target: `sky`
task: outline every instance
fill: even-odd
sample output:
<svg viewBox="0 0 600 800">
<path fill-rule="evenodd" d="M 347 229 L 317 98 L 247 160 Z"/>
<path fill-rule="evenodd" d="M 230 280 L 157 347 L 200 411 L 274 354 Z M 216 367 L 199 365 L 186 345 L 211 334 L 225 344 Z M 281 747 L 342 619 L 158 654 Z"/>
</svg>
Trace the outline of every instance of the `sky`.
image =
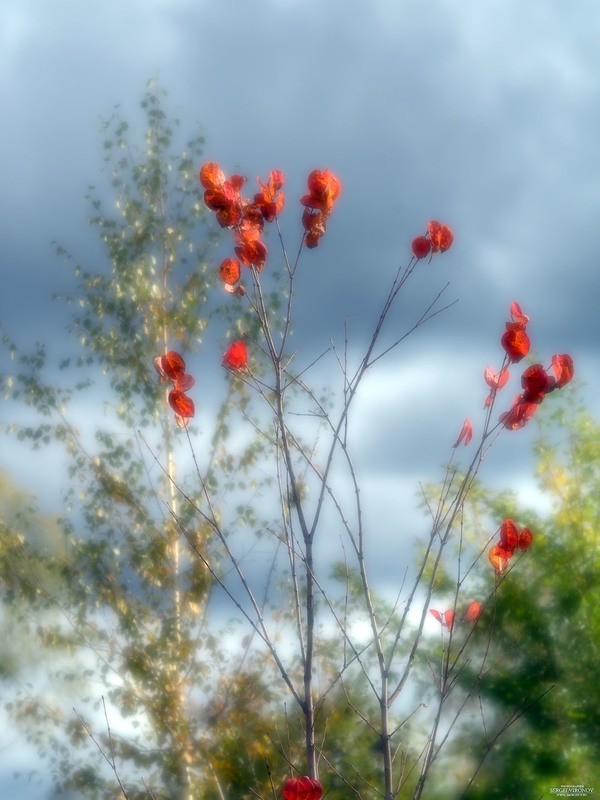
<svg viewBox="0 0 600 800">
<path fill-rule="evenodd" d="M 331 168 L 340 178 L 344 189 L 321 246 L 304 260 L 307 280 L 299 287 L 296 335 L 309 360 L 333 339 L 340 343 L 347 318 L 353 351 L 358 353 L 373 324 L 391 278 L 428 219 L 439 219 L 453 228 L 456 242 L 447 254 L 422 265 L 392 325 L 411 318 L 449 281 L 446 298 L 459 301 L 367 379 L 355 409 L 356 449 L 374 517 L 391 503 L 412 503 L 419 480 L 435 480 L 465 417 L 482 420 L 483 368 L 500 364 L 499 339 L 513 299 L 529 314 L 533 346 L 546 365 L 554 352 L 572 353 L 585 400 L 596 415 L 600 410 L 597 300 L 600 292 L 598 203 L 600 104 L 599 5 L 593 0 L 565 4 L 556 0 L 461 0 L 110 0 L 2 0 L 0 7 L 0 89 L 3 111 L 0 125 L 2 266 L 0 322 L 23 345 L 43 339 L 58 353 L 67 341 L 65 312 L 50 294 L 71 287 L 69 271 L 54 254 L 53 239 L 62 242 L 83 261 L 103 262 L 83 197 L 89 184 L 103 185 L 100 124 L 117 104 L 134 122 L 147 81 L 155 78 L 168 92 L 167 105 L 191 134 L 201 125 L 206 137 L 205 157 L 252 178 L 279 167 L 287 177 L 288 215 L 312 168 Z M 530 431 L 503 438 L 483 477 L 496 486 L 531 489 Z M 51 509 L 47 460 L 1 445 L 0 465 L 38 492 Z M 11 785 L 7 800 L 28 797 Z M 0 420 L 5 421 L 16 411 L 3 404 Z M 79 414 L 93 418 L 95 411 L 88 404 Z M 391 569 L 383 556 L 374 569 Z"/>
</svg>

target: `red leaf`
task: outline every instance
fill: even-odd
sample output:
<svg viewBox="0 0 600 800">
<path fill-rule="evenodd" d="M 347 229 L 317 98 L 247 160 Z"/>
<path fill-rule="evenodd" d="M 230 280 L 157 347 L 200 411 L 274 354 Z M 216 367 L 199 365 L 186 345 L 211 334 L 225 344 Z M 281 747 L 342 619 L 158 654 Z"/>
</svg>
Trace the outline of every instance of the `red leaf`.
<svg viewBox="0 0 600 800">
<path fill-rule="evenodd" d="M 246 240 L 259 239 L 264 226 L 264 219 L 259 206 L 255 203 L 244 205 L 242 219 L 238 231 L 233 235 L 236 243 Z"/>
<path fill-rule="evenodd" d="M 513 405 L 509 411 L 500 415 L 499 420 L 504 427 L 509 430 L 516 430 L 522 428 L 534 415 L 538 407 L 538 403 L 529 403 L 525 401 L 523 395 L 520 395 L 515 398 Z"/>
<path fill-rule="evenodd" d="M 528 336 L 524 327 L 515 327 L 517 323 L 506 323 L 506 330 L 501 339 L 501 344 L 511 361 L 515 363 L 523 359 L 528 354 L 530 347 L 530 341 Z"/>
<path fill-rule="evenodd" d="M 160 357 L 160 365 L 164 374 L 170 379 L 174 381 L 176 380 L 184 374 L 186 365 L 182 356 L 177 351 L 170 351 Z"/>
<path fill-rule="evenodd" d="M 414 239 L 411 246 L 413 254 L 417 259 L 421 259 L 425 257 L 430 253 L 431 249 L 431 243 L 427 238 L 423 236 L 419 236 Z"/>
<path fill-rule="evenodd" d="M 572 380 L 574 373 L 574 363 L 572 357 L 567 354 L 554 354 L 551 361 L 553 370 L 556 377 L 556 384 L 557 388 L 561 388 Z"/>
<path fill-rule="evenodd" d="M 240 341 L 232 342 L 222 357 L 222 363 L 228 370 L 237 371 L 244 369 L 247 365 L 248 358 L 247 351 L 244 341 Z"/>
<path fill-rule="evenodd" d="M 501 525 L 500 530 L 500 543 L 503 548 L 512 554 L 518 545 L 519 537 L 519 526 L 511 519 L 505 519 Z"/>
<path fill-rule="evenodd" d="M 174 382 L 174 389 L 185 392 L 194 386 L 196 380 L 189 374 L 185 373 L 179 378 Z"/>
<path fill-rule="evenodd" d="M 270 173 L 268 182 L 269 190 L 273 196 L 277 192 L 281 190 L 284 184 L 285 180 L 283 173 L 280 170 L 274 169 Z"/>
<path fill-rule="evenodd" d="M 319 781 L 312 779 L 307 776 L 296 778 L 290 778 L 283 784 L 282 792 L 285 800 L 319 800 L 322 796 L 322 787 Z"/>
<path fill-rule="evenodd" d="M 521 379 L 521 384 L 524 390 L 523 395 L 523 402 L 528 403 L 541 403 L 549 387 L 553 388 L 553 383 L 549 384 L 549 378 L 542 364 L 534 364 L 527 368 L 523 373 Z"/>
<path fill-rule="evenodd" d="M 178 389 L 174 389 L 169 393 L 168 400 L 169 404 L 176 414 L 177 415 L 185 419 L 193 417 L 195 413 L 195 407 L 193 401 L 182 391 Z"/>
<path fill-rule="evenodd" d="M 496 373 L 488 366 L 484 372 L 484 379 L 486 383 L 490 388 L 498 390 L 502 388 L 506 384 L 509 379 L 509 371 L 505 368 Z"/>
<path fill-rule="evenodd" d="M 518 548 L 524 553 L 531 545 L 533 541 L 533 535 L 532 531 L 528 528 L 522 528 L 519 533 L 518 544 Z"/>
<path fill-rule="evenodd" d="M 443 627 L 451 628 L 453 624 L 455 615 L 452 609 L 447 610 L 443 614 L 435 609 L 429 609 L 429 611 L 435 618 Z"/>
<path fill-rule="evenodd" d="M 457 448 L 464 439 L 464 445 L 466 446 L 471 442 L 473 431 L 471 421 L 467 418 L 464 423 L 458 438 L 452 448 Z"/>
<path fill-rule="evenodd" d="M 240 190 L 242 189 L 246 182 L 246 178 L 239 175 L 235 174 L 231 176 L 231 177 L 227 183 L 232 187 L 235 192 L 239 194 Z"/>
<path fill-rule="evenodd" d="M 217 163 L 209 162 L 200 169 L 200 181 L 205 189 L 204 196 L 204 202 L 210 209 L 216 212 L 216 218 L 221 227 L 232 228 L 239 224 L 242 218 L 243 207 L 246 202 L 240 195 L 240 191 L 246 181 L 242 176 L 233 175 L 228 181 Z"/>
<path fill-rule="evenodd" d="M 508 369 L 504 368 L 495 374 L 489 366 L 484 370 L 484 379 L 486 383 L 490 388 L 490 391 L 484 403 L 484 408 L 488 407 L 493 403 L 496 393 L 505 386 L 510 377 Z"/>
<path fill-rule="evenodd" d="M 529 322 L 529 317 L 523 313 L 521 308 L 519 304 L 514 300 L 511 305 L 510 312 L 511 318 L 514 322 L 524 326 Z"/>
</svg>

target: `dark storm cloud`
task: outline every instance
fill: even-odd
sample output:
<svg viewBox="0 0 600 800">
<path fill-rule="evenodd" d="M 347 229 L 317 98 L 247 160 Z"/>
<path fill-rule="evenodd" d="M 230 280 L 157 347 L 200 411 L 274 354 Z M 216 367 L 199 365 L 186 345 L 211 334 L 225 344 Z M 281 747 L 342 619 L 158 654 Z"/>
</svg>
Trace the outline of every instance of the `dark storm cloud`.
<svg viewBox="0 0 600 800">
<path fill-rule="evenodd" d="M 363 389 L 366 407 L 356 416 L 364 429 L 363 456 L 368 469 L 416 471 L 443 460 L 417 433 L 425 423 L 430 441 L 446 441 L 480 402 L 482 368 L 500 361 L 498 340 L 513 298 L 531 315 L 534 345 L 545 363 L 556 350 L 573 352 L 592 398 L 598 372 L 597 321 L 599 230 L 596 222 L 598 173 L 596 142 L 600 110 L 594 25 L 600 12 L 590 1 L 567 11 L 536 1 L 523 10 L 516 2 L 419 3 L 376 0 L 367 4 L 305 0 L 193 2 L 186 0 L 90 4 L 61 0 L 50 6 L 31 0 L 4 2 L 1 23 L 4 60 L 0 81 L 9 111 L 2 128 L 4 179 L 0 192 L 3 235 L 4 288 L 0 296 L 0 318 L 18 338 L 61 343 L 66 321 L 61 308 L 47 299 L 53 290 L 69 288 L 69 271 L 53 254 L 50 240 L 57 238 L 87 264 L 102 265 L 101 248 L 86 224 L 85 189 L 90 182 L 105 188 L 99 123 L 117 103 L 135 123 L 146 80 L 155 76 L 169 91 L 168 105 L 180 118 L 186 135 L 200 124 L 207 133 L 206 157 L 254 178 L 277 166 L 286 172 L 289 202 L 282 222 L 290 243 L 298 240 L 298 200 L 310 167 L 330 167 L 343 179 L 343 193 L 320 248 L 304 254 L 297 291 L 296 342 L 309 362 L 333 340 L 340 344 L 347 323 L 351 353 L 357 358 L 372 330 L 394 272 L 406 258 L 412 237 L 423 231 L 427 219 L 438 218 L 451 224 L 457 237 L 450 253 L 421 265 L 389 321 L 383 340 L 389 342 L 409 327 L 447 281 L 443 302 L 461 301 L 404 344 Z M 389 444 L 407 419 L 412 419 L 401 446 L 386 447 L 374 425 L 384 418 L 390 422 L 383 436 Z M 367 405 L 385 386 L 390 408 L 371 413 Z M 332 360 L 314 370 L 316 381 L 330 381 Z M 271 237 L 272 261 L 278 261 L 276 241 Z"/>
<path fill-rule="evenodd" d="M 301 194 L 306 173 L 312 166 L 329 166 L 343 178 L 344 195 L 321 248 L 304 260 L 310 279 L 303 291 L 298 330 L 319 340 L 338 333 L 348 313 L 356 329 L 367 328 L 397 264 L 404 258 L 410 240 L 431 216 L 447 220 L 456 230 L 456 248 L 433 271 L 446 271 L 462 309 L 452 317 L 451 335 L 465 336 L 475 328 L 484 335 L 487 321 L 515 296 L 540 318 L 548 307 L 569 319 L 571 309 L 582 308 L 581 347 L 593 331 L 592 299 L 598 288 L 597 271 L 590 269 L 598 252 L 593 203 L 598 168 L 594 155 L 598 102 L 594 43 L 581 8 L 565 15 L 536 2 L 523 15 L 515 3 L 453 5 L 376 2 L 351 7 L 341 2 L 176 2 L 82 5 L 64 0 L 50 8 L 31 2 L 7 4 L 7 56 L 3 83 L 11 110 L 5 132 L 7 177 L 1 207 L 7 226 L 5 252 L 13 269 L 2 307 L 3 318 L 34 322 L 54 285 L 66 279 L 47 242 L 56 237 L 83 251 L 92 247 L 81 198 L 88 182 L 99 183 L 101 161 L 98 122 L 116 102 L 134 113 L 146 79 L 156 75 L 170 91 L 170 103 L 191 129 L 198 120 L 207 130 L 207 156 L 252 178 L 276 165 L 287 172 L 291 199 Z M 424 280 L 412 304 L 423 303 L 433 289 Z"/>
<path fill-rule="evenodd" d="M 410 340 L 383 366 L 382 382 L 397 382 L 398 396 L 435 422 L 427 426 L 432 438 L 449 435 L 468 413 L 466 398 L 481 394 L 481 370 L 499 359 L 498 340 L 512 299 L 517 299 L 531 316 L 534 345 L 545 362 L 555 350 L 570 350 L 585 369 L 591 398 L 598 371 L 597 339 L 598 255 L 596 135 L 600 110 L 593 24 L 600 12 L 590 1 L 567 11 L 536 1 L 523 13 L 517 2 L 463 3 L 374 2 L 354 5 L 313 0 L 210 2 L 167 1 L 89 4 L 61 0 L 50 7 L 32 0 L 4 3 L 2 25 L 4 62 L 0 82 L 10 110 L 3 125 L 4 179 L 0 193 L 3 227 L 4 289 L 0 296 L 0 318 L 17 337 L 61 342 L 66 320 L 48 294 L 69 287 L 69 271 L 54 256 L 49 242 L 56 237 L 86 263 L 102 265 L 101 248 L 85 222 L 87 211 L 82 197 L 89 182 L 104 187 L 99 122 L 117 102 L 134 122 L 146 79 L 156 76 L 169 91 L 168 106 L 181 117 L 186 134 L 201 124 L 207 133 L 206 157 L 254 178 L 277 166 L 286 172 L 289 202 L 282 223 L 291 243 L 299 234 L 297 199 L 310 167 L 330 167 L 342 177 L 344 191 L 320 248 L 304 254 L 297 291 L 296 341 L 309 361 L 333 340 L 340 344 L 347 322 L 351 352 L 357 356 L 368 339 L 396 267 L 406 259 L 411 238 L 433 217 L 453 226 L 457 238 L 451 252 L 421 265 L 389 322 L 383 340 L 389 342 L 411 324 L 447 281 L 443 301 L 461 300 Z M 411 470 L 432 457 L 414 433 L 406 442 Z M 389 460 L 365 414 L 365 454 L 370 441 L 383 470 Z M 275 238 L 271 239 L 273 263 L 278 259 Z M 390 418 L 399 425 L 392 396 Z M 325 364 L 316 379 L 329 380 Z"/>
</svg>

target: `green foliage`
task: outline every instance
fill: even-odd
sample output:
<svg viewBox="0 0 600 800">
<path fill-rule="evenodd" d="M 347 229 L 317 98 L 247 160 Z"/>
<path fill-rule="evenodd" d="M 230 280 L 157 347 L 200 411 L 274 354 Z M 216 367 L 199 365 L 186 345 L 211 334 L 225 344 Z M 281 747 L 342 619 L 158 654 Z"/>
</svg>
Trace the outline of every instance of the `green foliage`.
<svg viewBox="0 0 600 800">
<path fill-rule="evenodd" d="M 0 634 L 4 642 L 11 642 L 12 646 L 0 649 L 0 680 L 18 679 L 30 663 L 36 659 L 36 628 L 43 633 L 48 653 L 64 644 L 67 636 L 41 624 L 55 604 L 65 600 L 62 553 L 64 546 L 61 530 L 56 518 L 40 514 L 31 495 L 15 487 L 5 473 L 0 472 L 0 574 L 2 578 L 2 607 L 0 611 Z M 32 603 L 38 606 L 38 616 L 32 617 L 30 610 Z"/>
<path fill-rule="evenodd" d="M 481 770 L 464 796 L 471 800 L 513 798 L 521 800 L 548 795 L 553 787 L 569 784 L 597 787 L 600 779 L 600 698 L 596 670 L 600 655 L 600 618 L 597 612 L 600 601 L 600 551 L 598 547 L 598 522 L 600 511 L 600 425 L 578 404 L 576 394 L 571 390 L 555 403 L 552 411 L 541 410 L 537 449 L 539 486 L 550 510 L 536 513 L 520 505 L 514 496 L 481 492 L 470 499 L 478 505 L 476 515 L 527 520 L 535 532 L 534 542 L 503 581 L 477 626 L 474 639 L 473 665 L 487 652 L 486 670 L 478 680 L 472 668 L 464 668 L 458 679 L 463 690 L 476 686 L 472 702 L 472 723 L 465 726 L 452 747 L 454 762 L 476 766 L 484 759 Z M 501 739 L 494 743 L 494 734 L 511 720 L 515 720 Z M 448 786 L 442 783 L 434 797 L 447 797 Z"/>
<path fill-rule="evenodd" d="M 63 652 L 56 667 L 54 699 L 25 686 L 10 702 L 11 712 L 49 761 L 61 786 L 76 788 L 90 798 L 115 797 L 115 785 L 97 750 L 112 754 L 129 783 L 130 797 L 147 795 L 142 778 L 157 797 L 187 797 L 204 785 L 227 780 L 215 771 L 216 748 L 205 745 L 217 723 L 209 708 L 231 693 L 237 679 L 232 667 L 242 655 L 226 641 L 227 630 L 218 637 L 206 611 L 214 593 L 213 579 L 194 549 L 219 569 L 220 549 L 196 511 L 201 499 L 200 486 L 186 487 L 186 503 L 175 492 L 174 452 L 178 446 L 172 413 L 152 364 L 154 356 L 172 348 L 189 354 L 201 344 L 210 321 L 217 318 L 236 331 L 250 325 L 238 302 L 226 295 L 226 306 L 209 300 L 215 269 L 207 263 L 216 238 L 204 230 L 205 212 L 196 175 L 204 138 L 196 135 L 179 155 L 173 150 L 178 124 L 166 118 L 161 91 L 150 85 L 142 103 L 146 127 L 143 149 L 130 142 L 129 127 L 118 111 L 103 127 L 105 158 L 115 208 L 106 210 L 96 190 L 90 188 L 91 225 L 96 229 L 106 252 L 106 266 L 87 268 L 59 246 L 57 251 L 72 266 L 78 289 L 62 299 L 72 307 L 71 330 L 78 343 L 78 353 L 61 361 L 62 379 L 56 386 L 46 380 L 46 349 L 41 343 L 33 354 L 22 353 L 5 333 L 4 343 L 15 369 L 0 376 L 4 397 L 36 412 L 23 424 L 12 423 L 5 428 L 35 448 L 54 443 L 62 444 L 69 459 L 63 518 L 52 523 L 60 533 L 61 550 L 40 548 L 30 529 L 36 511 L 12 501 L 3 516 L 0 561 L 5 624 L 22 624 L 27 615 L 39 622 L 28 630 L 39 647 Z M 208 483 L 215 493 L 232 490 L 261 455 L 261 444 L 251 443 L 238 455 L 225 446 L 232 410 L 246 404 L 242 384 L 232 380 L 212 437 Z M 99 389 L 105 393 L 103 412 L 84 431 L 74 424 L 71 409 L 92 385 L 97 411 Z M 75 673 L 89 681 L 69 696 L 58 691 Z M 246 721 L 262 714 L 269 698 L 257 692 L 258 708 L 247 709 Z M 239 518 L 253 529 L 264 521 L 244 507 Z M 97 748 L 71 710 L 74 704 L 95 735 Z M 18 665 L 4 658 L 2 674 L 14 675 Z M 106 702 L 108 720 L 103 720 L 102 703 Z M 72 379 L 79 367 L 82 380 Z"/>
<path fill-rule="evenodd" d="M 86 353 L 78 360 L 95 361 L 110 375 L 111 385 L 119 397 L 118 413 L 121 418 L 142 426 L 156 414 L 157 389 L 148 365 L 167 343 L 187 353 L 201 340 L 209 319 L 208 290 L 213 282 L 207 259 L 214 246 L 214 238 L 204 230 L 205 213 L 197 178 L 197 166 L 205 139 L 199 135 L 190 140 L 181 154 L 171 152 L 173 138 L 179 123 L 169 121 L 162 107 L 160 91 L 151 86 L 141 104 L 147 118 L 144 149 L 137 149 L 127 138 L 129 127 L 117 111 L 104 125 L 106 164 L 115 200 L 115 210 L 107 212 L 92 186 L 87 197 L 93 212 L 89 222 L 96 229 L 107 253 L 111 271 L 88 270 L 75 261 L 74 271 L 79 283 L 78 295 L 65 298 L 75 306 L 71 327 Z M 73 260 L 60 246 L 57 253 Z"/>
</svg>

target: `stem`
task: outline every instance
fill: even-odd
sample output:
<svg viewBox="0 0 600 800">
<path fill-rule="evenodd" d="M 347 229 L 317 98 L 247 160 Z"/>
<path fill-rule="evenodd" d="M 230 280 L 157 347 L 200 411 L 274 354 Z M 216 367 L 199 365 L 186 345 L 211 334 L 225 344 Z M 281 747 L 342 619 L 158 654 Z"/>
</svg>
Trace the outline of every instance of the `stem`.
<svg viewBox="0 0 600 800">
<path fill-rule="evenodd" d="M 288 267 L 289 285 L 288 303 L 282 341 L 278 349 L 275 345 L 257 271 L 253 270 L 254 283 L 257 302 L 256 307 L 274 371 L 275 383 L 275 416 L 285 471 L 289 485 L 292 503 L 296 513 L 304 545 L 305 579 L 306 592 L 305 605 L 305 643 L 300 642 L 300 648 L 304 650 L 303 659 L 303 695 L 301 707 L 304 716 L 306 768 L 308 776 L 314 779 L 318 779 L 317 757 L 315 741 L 315 707 L 313 678 L 315 611 L 315 593 L 313 547 L 315 527 L 310 528 L 307 522 L 291 452 L 291 445 L 289 440 L 284 399 L 285 386 L 285 368 L 282 363 L 283 350 L 289 329 L 292 311 L 293 284 L 294 270 Z M 300 620 L 297 631 L 301 632 Z"/>
<path fill-rule="evenodd" d="M 420 775 L 413 795 L 413 800 L 420 800 L 434 755 L 434 751 L 435 743 L 447 694 L 448 684 L 448 662 L 452 637 L 452 627 L 449 636 L 448 646 L 446 651 L 442 653 L 442 661 L 440 679 L 440 697 L 436 714 L 430 735 L 426 745 L 425 753 Z"/>
</svg>

